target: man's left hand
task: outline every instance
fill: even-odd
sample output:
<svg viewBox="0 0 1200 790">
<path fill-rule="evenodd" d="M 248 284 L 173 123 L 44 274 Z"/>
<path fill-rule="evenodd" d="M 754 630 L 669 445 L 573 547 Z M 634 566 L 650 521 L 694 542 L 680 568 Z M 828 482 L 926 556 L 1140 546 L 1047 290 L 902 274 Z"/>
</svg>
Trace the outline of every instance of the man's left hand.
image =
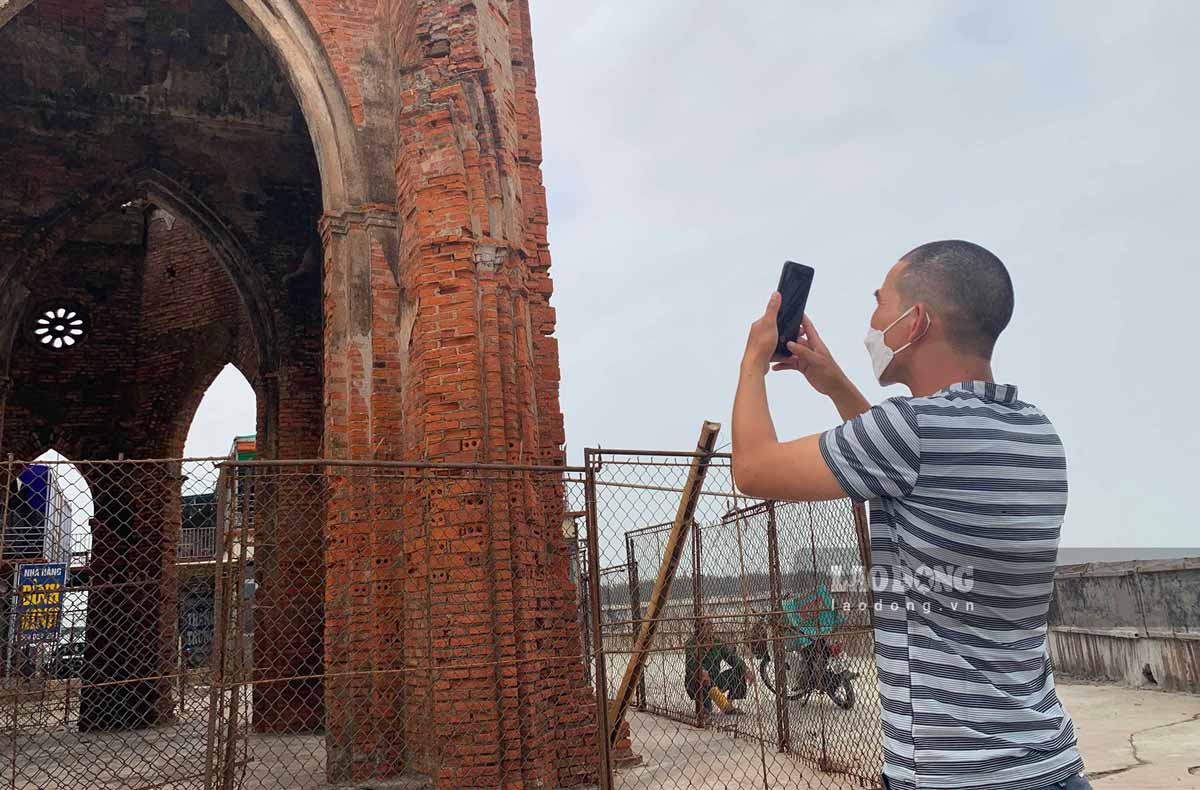
<svg viewBox="0 0 1200 790">
<path fill-rule="evenodd" d="M 751 685 L 755 682 L 756 676 L 752 669 L 747 668 L 745 675 L 746 683 Z"/>
<path fill-rule="evenodd" d="M 779 292 L 774 292 L 769 300 L 764 314 L 751 325 L 742 362 L 743 369 L 750 370 L 765 375 L 775 354 L 778 341 L 777 316 L 782 298 Z"/>
</svg>

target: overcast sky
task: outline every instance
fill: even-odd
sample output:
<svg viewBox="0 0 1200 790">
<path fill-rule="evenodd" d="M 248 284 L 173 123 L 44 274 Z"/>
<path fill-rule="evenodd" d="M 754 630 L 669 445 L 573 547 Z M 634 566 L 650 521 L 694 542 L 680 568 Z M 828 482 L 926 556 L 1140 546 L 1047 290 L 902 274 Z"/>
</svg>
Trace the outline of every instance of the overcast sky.
<svg viewBox="0 0 1200 790">
<path fill-rule="evenodd" d="M 533 18 L 563 375 L 562 397 L 571 459 L 589 445 L 686 448 L 694 443 L 702 418 L 720 420 L 726 442 L 735 379 L 748 325 L 761 311 L 785 258 L 806 262 L 818 270 L 808 310 L 842 365 L 873 402 L 906 390 L 875 387 L 863 343 L 876 289 L 888 267 L 909 248 L 933 239 L 964 237 L 994 250 L 1010 267 L 1016 290 L 1016 315 L 997 348 L 994 371 L 1053 418 L 1069 451 L 1071 494 L 1063 544 L 1172 546 L 1197 544 L 1189 503 L 1200 445 L 1196 421 L 1180 414 L 1197 389 L 1197 264 L 1200 104 L 1198 96 L 1200 4 L 1188 2 L 1086 3 L 947 2 L 847 3 L 691 0 L 533 0 Z M 833 407 L 794 373 L 773 375 L 769 390 L 778 430 L 786 438 L 826 429 L 838 421 Z"/>
<path fill-rule="evenodd" d="M 906 391 L 875 387 L 862 343 L 878 285 L 889 266 L 909 248 L 933 239 L 962 238 L 983 244 L 1004 259 L 1014 278 L 1017 312 L 993 359 L 996 375 L 1052 416 L 1067 446 L 1071 491 L 1064 546 L 1176 546 L 1197 544 L 1189 505 L 1200 441 L 1195 419 L 1180 414 L 1197 389 L 1197 264 L 1200 104 L 1194 82 L 1200 70 L 1200 3 L 971 2 L 831 3 L 755 0 L 532 0 L 551 237 L 569 457 L 578 462 L 584 446 L 688 448 L 705 418 L 721 421 L 726 443 L 736 372 L 748 325 L 760 313 L 786 258 L 811 264 L 818 270 L 808 311 L 844 368 L 874 402 Z M 233 434 L 253 431 L 253 394 L 232 371 L 218 380 L 189 440 L 188 454 L 225 453 Z M 769 389 L 780 437 L 790 438 L 833 426 L 835 409 L 794 374 L 772 374 Z"/>
</svg>

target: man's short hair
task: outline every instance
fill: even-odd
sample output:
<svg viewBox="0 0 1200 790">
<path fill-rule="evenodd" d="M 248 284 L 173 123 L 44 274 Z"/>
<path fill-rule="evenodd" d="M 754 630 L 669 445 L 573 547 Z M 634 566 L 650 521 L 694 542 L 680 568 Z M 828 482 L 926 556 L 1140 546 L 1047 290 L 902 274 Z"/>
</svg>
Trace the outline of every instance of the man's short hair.
<svg viewBox="0 0 1200 790">
<path fill-rule="evenodd" d="M 909 303 L 924 302 L 945 326 L 948 341 L 957 350 L 990 359 L 996 341 L 1011 319 L 1014 307 L 1014 293 L 1009 273 L 1000 259 L 982 246 L 959 240 L 929 242 L 912 250 L 900 259 L 907 265 L 898 278 L 897 287 L 902 297 Z"/>
</svg>

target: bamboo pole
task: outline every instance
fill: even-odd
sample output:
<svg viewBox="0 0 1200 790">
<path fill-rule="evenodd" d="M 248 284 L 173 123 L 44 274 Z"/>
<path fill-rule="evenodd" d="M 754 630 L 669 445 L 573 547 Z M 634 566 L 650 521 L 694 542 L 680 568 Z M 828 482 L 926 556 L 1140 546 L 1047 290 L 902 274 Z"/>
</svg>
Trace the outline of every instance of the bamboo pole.
<svg viewBox="0 0 1200 790">
<path fill-rule="evenodd" d="M 702 428 L 667 544 L 654 588 L 651 594 L 643 620 L 617 694 L 610 708 L 608 719 L 608 743 L 612 744 L 630 703 L 632 695 L 644 669 L 646 655 L 651 647 L 661 614 L 667 603 L 672 585 L 693 521 L 695 512 L 720 429 L 719 423 L 704 421 Z M 591 584 L 598 585 L 600 580 L 594 579 Z"/>
</svg>

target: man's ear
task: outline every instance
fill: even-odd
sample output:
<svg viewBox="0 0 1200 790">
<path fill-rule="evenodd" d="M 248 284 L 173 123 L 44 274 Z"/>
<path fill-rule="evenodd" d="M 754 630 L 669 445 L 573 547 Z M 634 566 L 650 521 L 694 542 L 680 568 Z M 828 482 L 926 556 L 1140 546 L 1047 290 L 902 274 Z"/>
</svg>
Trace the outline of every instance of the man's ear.
<svg viewBox="0 0 1200 790">
<path fill-rule="evenodd" d="M 913 311 L 914 320 L 912 326 L 909 331 L 906 343 L 914 343 L 924 337 L 930 331 L 932 324 L 932 317 L 924 303 L 919 302 L 914 304 Z"/>
</svg>

